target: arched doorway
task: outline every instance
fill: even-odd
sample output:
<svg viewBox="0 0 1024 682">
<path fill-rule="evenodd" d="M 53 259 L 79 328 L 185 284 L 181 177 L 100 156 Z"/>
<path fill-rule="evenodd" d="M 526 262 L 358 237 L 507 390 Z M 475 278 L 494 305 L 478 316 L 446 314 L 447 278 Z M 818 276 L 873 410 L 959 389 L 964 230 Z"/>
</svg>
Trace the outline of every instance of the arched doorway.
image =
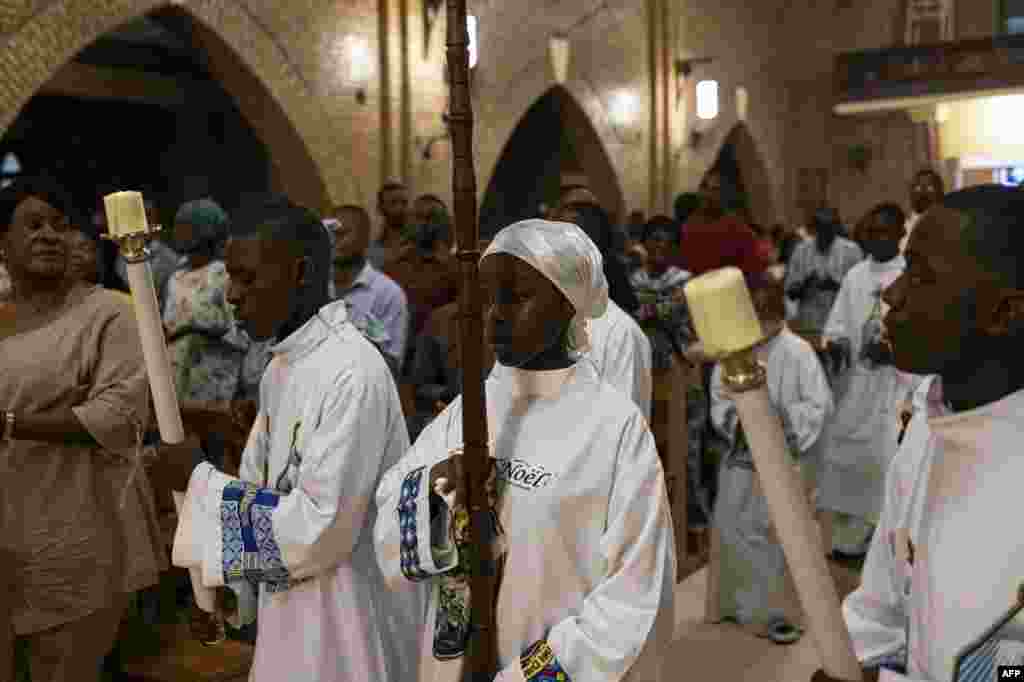
<svg viewBox="0 0 1024 682">
<path fill-rule="evenodd" d="M 750 220 L 767 227 L 778 221 L 773 198 L 773 186 L 770 180 L 767 169 L 755 142 L 744 122 L 735 126 L 725 138 L 716 160 L 711 169 L 722 174 L 723 202 L 728 210 L 747 212 Z"/>
<path fill-rule="evenodd" d="M 515 221 L 538 216 L 542 205 L 550 206 L 557 201 L 561 186 L 566 182 L 585 184 L 598 196 L 614 220 L 621 217 L 624 202 L 621 188 L 614 170 L 600 139 L 582 108 L 565 88 L 557 86 L 549 90 L 530 107 L 510 136 L 497 163 L 481 205 L 481 235 L 490 237 L 503 227 Z"/>
<path fill-rule="evenodd" d="M 163 92 L 171 100 L 174 87 L 165 84 L 182 76 L 160 73 L 160 65 L 137 60 L 130 64 L 116 65 L 116 51 L 109 50 L 110 36 L 127 31 L 139 39 L 159 40 L 159 34 L 172 37 L 198 59 L 186 76 L 199 86 L 208 86 L 199 97 L 195 88 L 179 94 L 177 104 L 164 105 L 180 124 L 209 129 L 212 137 L 251 134 L 266 147 L 265 162 L 253 166 L 251 158 L 232 158 L 211 153 L 193 161 L 218 167 L 210 174 L 247 174 L 253 168 L 266 167 L 267 184 L 300 203 L 322 211 L 331 201 L 318 158 L 330 152 L 305 143 L 317 137 L 319 112 L 312 106 L 306 84 L 277 41 L 256 21 L 243 2 L 222 3 L 211 0 L 191 0 L 187 5 L 145 0 L 120 0 L 100 6 L 90 0 L 55 0 L 30 17 L 15 32 L 5 35 L 0 52 L 0 77 L 6 80 L 0 104 L 0 132 L 17 132 L 17 117 L 31 106 L 33 97 L 56 94 L 92 100 L 89 89 L 119 88 L 132 80 L 118 77 L 120 73 L 135 72 L 137 92 Z M 159 137 L 159 131 L 132 125 L 106 141 L 109 145 L 130 147 L 148 136 Z M 98 47 L 107 52 L 106 62 L 94 63 Z M 164 87 L 147 87 L 145 83 L 163 77 Z M 202 190 L 202 182 L 190 181 L 193 194 Z M 106 101 L 117 101 L 118 93 L 107 93 Z M 262 189 L 258 183 L 247 182 L 247 189 Z M 157 168 L 162 159 L 150 157 L 150 163 Z"/>
</svg>

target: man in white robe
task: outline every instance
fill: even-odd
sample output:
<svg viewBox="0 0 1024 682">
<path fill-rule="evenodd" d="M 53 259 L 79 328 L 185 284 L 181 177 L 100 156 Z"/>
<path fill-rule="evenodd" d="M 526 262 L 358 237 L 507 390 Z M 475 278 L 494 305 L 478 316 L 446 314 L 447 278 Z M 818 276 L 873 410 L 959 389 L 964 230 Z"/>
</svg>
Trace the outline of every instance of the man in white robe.
<svg viewBox="0 0 1024 682">
<path fill-rule="evenodd" d="M 629 398 L 600 379 L 590 365 L 568 349 L 585 352 L 588 342 L 583 320 L 603 314 L 608 295 L 598 251 L 578 227 L 563 223 L 533 220 L 514 224 L 497 234 L 481 261 L 481 284 L 489 293 L 485 329 L 502 369 L 486 381 L 488 429 L 495 466 L 493 498 L 499 581 L 496 608 L 499 680 L 506 681 L 657 682 L 670 679 L 662 667 L 673 634 L 675 561 L 673 531 L 663 473 L 646 420 Z M 465 507 L 451 494 L 452 457 L 463 449 L 461 395 L 425 429 L 408 455 L 382 479 L 377 495 L 380 510 L 375 535 L 378 558 L 389 583 L 399 589 L 411 582 L 428 581 L 431 597 L 421 658 L 421 679 L 427 682 L 462 680 L 470 608 L 462 531 Z"/>
<path fill-rule="evenodd" d="M 891 204 L 875 208 L 873 219 L 863 224 L 861 237 L 869 258 L 853 267 L 845 277 L 824 331 L 826 342 L 844 349 L 849 367 L 835 381 L 836 412 L 826 431 L 823 447 L 824 460 L 818 505 L 828 514 L 833 530 L 832 547 L 846 555 L 863 555 L 882 506 L 884 474 L 898 446 L 899 426 L 898 408 L 909 389 L 906 379 L 891 363 L 881 342 L 883 308 L 880 293 L 902 274 L 905 262 L 897 247 L 904 231 L 904 214 L 897 205 Z"/>
<path fill-rule="evenodd" d="M 933 449 L 929 421 L 950 414 L 941 401 L 941 380 L 929 377 L 918 390 L 927 394 L 921 409 L 915 410 L 899 449 L 886 474 L 882 514 L 862 570 L 861 585 L 844 600 L 843 611 L 858 658 L 870 667 L 886 666 L 899 668 L 904 666 L 906 653 L 907 601 L 910 591 L 911 572 L 914 550 L 920 543 L 920 527 Z"/>
<path fill-rule="evenodd" d="M 409 445 L 396 387 L 381 355 L 349 320 L 345 302 L 327 303 L 328 238 L 310 211 L 276 204 L 257 208 L 236 225 L 225 256 L 230 279 L 227 295 L 247 333 L 255 339 L 281 338 L 270 350 L 273 356 L 260 383 L 259 411 L 242 458 L 239 478 L 229 477 L 204 462 L 191 473 L 174 546 L 174 564 L 191 569 L 198 603 L 210 605 L 209 590 L 216 590 L 220 606 L 225 603 L 225 586 L 236 595 L 238 607 L 232 618 L 237 625 L 251 622 L 258 609 L 259 629 L 250 681 L 307 680 L 312 682 L 415 681 L 414 659 L 425 605 L 422 590 L 387 591 L 374 558 L 371 532 L 377 513 L 372 497 L 383 471 L 395 464 Z"/>
<path fill-rule="evenodd" d="M 591 322 L 591 349 L 585 356 L 592 362 L 601 378 L 633 399 L 648 420 L 650 419 L 653 388 L 652 369 L 653 351 L 649 340 L 636 320 L 615 301 L 616 295 L 611 295 L 605 314 Z M 585 231 L 601 252 L 606 278 L 613 277 L 609 285 L 618 284 L 618 300 L 636 303 L 636 297 L 622 266 L 615 261 L 616 257 L 611 248 L 610 223 L 598 216 L 604 214 L 595 195 L 586 188 L 574 187 L 565 189 L 554 219 L 576 224 Z M 588 206 L 594 210 L 583 216 Z"/>
<path fill-rule="evenodd" d="M 1024 230 L 1024 193 L 999 186 L 980 186 L 950 194 L 924 215 L 907 245 L 908 271 L 884 294 L 891 308 L 885 320 L 897 368 L 920 375 L 939 374 L 930 385 L 929 413 L 915 415 L 917 431 L 909 431 L 890 475 L 887 503 L 865 567 L 863 586 L 848 598 L 844 611 L 860 657 L 869 664 L 907 644 L 905 672 L 891 662 L 865 679 L 947 682 L 954 679 L 956 661 L 967 645 L 975 642 L 1015 603 L 1024 565 L 1024 549 L 1012 520 L 1024 469 L 1019 447 L 1024 433 L 1024 366 L 1019 349 L 1024 336 Z M 1024 664 L 1024 630 L 1018 617 L 964 659 L 954 682 L 994 681 L 996 664 Z M 820 671 L 812 679 L 824 682 L 830 679 Z"/>
<path fill-rule="evenodd" d="M 585 357 L 593 362 L 596 370 L 601 379 L 619 390 L 634 401 L 646 419 L 650 419 L 653 386 L 652 373 L 652 350 L 650 342 L 637 322 L 610 299 L 605 315 L 591 321 L 591 349 Z"/>
<path fill-rule="evenodd" d="M 815 233 L 814 238 L 804 240 L 796 246 L 786 269 L 786 296 L 796 304 L 796 312 L 790 321 L 791 326 L 800 333 L 820 334 L 834 305 L 842 282 L 847 273 L 865 258 L 861 248 L 854 242 L 841 236 L 842 228 L 838 214 L 832 209 L 820 209 L 813 217 Z"/>
<path fill-rule="evenodd" d="M 799 638 L 799 632 L 788 620 L 783 605 L 787 567 L 757 475 L 750 449 L 739 423 L 736 407 L 723 382 L 721 365 L 716 365 L 712 374 L 711 391 L 711 421 L 731 446 L 720 467 L 718 494 L 714 512 L 715 525 L 722 537 L 721 569 L 718 611 L 722 617 L 758 626 L 758 633 L 780 643 L 789 643 Z M 832 395 L 824 371 L 813 348 L 785 326 L 784 290 L 782 280 L 767 274 L 751 285 L 755 307 L 768 337 L 757 349 L 758 360 L 766 367 L 770 399 L 780 416 L 794 465 L 800 471 L 809 493 L 815 487 L 816 445 L 833 408 Z"/>
</svg>

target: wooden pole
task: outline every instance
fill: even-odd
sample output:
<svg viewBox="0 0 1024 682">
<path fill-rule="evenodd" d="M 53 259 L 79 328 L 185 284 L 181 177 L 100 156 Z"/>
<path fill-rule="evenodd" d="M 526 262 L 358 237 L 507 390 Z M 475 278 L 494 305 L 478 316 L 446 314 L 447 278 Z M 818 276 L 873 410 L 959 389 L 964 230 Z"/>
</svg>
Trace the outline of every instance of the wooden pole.
<svg viewBox="0 0 1024 682">
<path fill-rule="evenodd" d="M 447 62 L 450 88 L 449 119 L 452 153 L 454 219 L 461 279 L 459 314 L 459 332 L 463 388 L 464 475 L 459 476 L 470 517 L 470 542 L 473 549 L 470 565 L 471 606 L 468 663 L 464 679 L 470 682 L 491 682 L 498 671 L 497 640 L 494 614 L 497 588 L 497 563 L 493 554 L 493 523 L 485 485 L 491 470 L 484 389 L 482 302 L 479 293 L 479 232 L 476 197 L 476 183 L 473 159 L 473 119 L 469 80 L 469 66 L 466 0 L 447 0 Z"/>
</svg>

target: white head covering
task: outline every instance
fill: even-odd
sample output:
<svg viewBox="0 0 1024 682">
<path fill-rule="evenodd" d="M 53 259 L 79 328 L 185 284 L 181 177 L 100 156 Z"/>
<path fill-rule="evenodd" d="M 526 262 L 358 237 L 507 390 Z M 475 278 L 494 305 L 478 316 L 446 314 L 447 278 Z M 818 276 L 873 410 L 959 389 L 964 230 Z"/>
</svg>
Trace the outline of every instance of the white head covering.
<svg viewBox="0 0 1024 682">
<path fill-rule="evenodd" d="M 588 320 L 603 317 L 608 305 L 608 286 L 603 269 L 602 257 L 597 247 L 579 227 L 571 223 L 534 219 L 529 219 L 515 223 L 501 230 L 492 241 L 480 260 L 494 253 L 505 253 L 521 259 L 553 282 L 575 308 L 576 312 L 570 325 L 568 342 L 570 351 L 587 352 L 590 348 Z"/>
</svg>

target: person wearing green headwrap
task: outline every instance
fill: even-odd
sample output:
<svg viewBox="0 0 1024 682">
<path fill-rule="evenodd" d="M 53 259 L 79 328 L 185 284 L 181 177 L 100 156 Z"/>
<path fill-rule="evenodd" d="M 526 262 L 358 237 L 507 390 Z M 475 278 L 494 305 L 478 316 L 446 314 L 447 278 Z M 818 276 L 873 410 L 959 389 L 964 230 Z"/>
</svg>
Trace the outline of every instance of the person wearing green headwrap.
<svg viewBox="0 0 1024 682">
<path fill-rule="evenodd" d="M 226 240 L 229 224 L 228 216 L 220 206 L 210 198 L 188 201 L 179 208 L 174 221 L 174 238 L 178 252 L 187 256 L 198 267 L 206 264 L 218 257 L 218 252 Z"/>
<path fill-rule="evenodd" d="M 181 265 L 168 281 L 163 310 L 163 318 L 177 393 L 186 427 L 205 419 L 217 405 L 224 405 L 236 396 L 242 364 L 249 341 L 237 327 L 233 313 L 226 300 L 227 272 L 220 253 L 229 229 L 228 215 L 210 198 L 185 203 L 176 214 L 173 234 L 176 250 L 185 255 Z M 204 442 L 204 449 L 212 460 L 217 461 L 224 444 Z"/>
</svg>

